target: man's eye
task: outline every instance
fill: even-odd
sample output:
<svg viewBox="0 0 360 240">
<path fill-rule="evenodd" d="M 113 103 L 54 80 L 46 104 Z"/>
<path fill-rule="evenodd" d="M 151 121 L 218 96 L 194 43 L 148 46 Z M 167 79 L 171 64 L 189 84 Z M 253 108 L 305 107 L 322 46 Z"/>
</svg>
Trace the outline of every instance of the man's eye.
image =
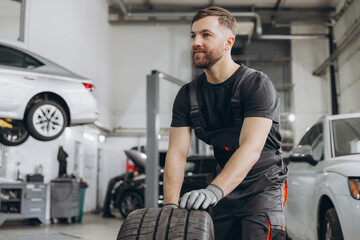
<svg viewBox="0 0 360 240">
<path fill-rule="evenodd" d="M 211 35 L 207 33 L 205 33 L 204 32 L 203 37 L 210 37 Z"/>
<path fill-rule="evenodd" d="M 195 35 L 193 33 L 191 36 L 191 39 L 195 39 Z"/>
</svg>

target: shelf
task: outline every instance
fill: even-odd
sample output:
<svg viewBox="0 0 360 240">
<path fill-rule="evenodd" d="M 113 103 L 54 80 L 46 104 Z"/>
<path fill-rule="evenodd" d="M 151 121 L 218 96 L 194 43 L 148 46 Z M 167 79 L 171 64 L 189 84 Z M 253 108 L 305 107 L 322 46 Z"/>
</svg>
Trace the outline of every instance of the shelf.
<svg viewBox="0 0 360 240">
<path fill-rule="evenodd" d="M 21 199 L 10 199 L 8 200 L 4 199 L 0 199 L 0 204 L 2 205 L 4 203 L 21 202 Z"/>
</svg>

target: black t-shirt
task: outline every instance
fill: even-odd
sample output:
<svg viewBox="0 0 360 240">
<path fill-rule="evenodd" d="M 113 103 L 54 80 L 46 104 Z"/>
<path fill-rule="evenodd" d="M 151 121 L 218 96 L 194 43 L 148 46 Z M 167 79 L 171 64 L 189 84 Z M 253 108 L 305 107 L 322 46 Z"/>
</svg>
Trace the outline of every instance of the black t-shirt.
<svg viewBox="0 0 360 240">
<path fill-rule="evenodd" d="M 270 79 L 261 72 L 257 71 L 251 74 L 240 83 L 240 103 L 241 115 L 243 118 L 250 117 L 261 117 L 271 119 L 273 123 L 265 145 L 265 149 L 279 149 L 281 142 L 281 136 L 279 132 L 279 96 L 274 87 Z M 206 124 L 205 128 L 206 132 L 214 132 L 220 129 L 231 127 L 235 125 L 234 118 L 230 102 L 235 92 L 238 81 L 244 72 L 246 67 L 242 64 L 233 75 L 223 82 L 219 84 L 212 84 L 207 81 L 205 72 L 193 81 L 198 81 L 198 96 L 199 106 Z M 173 109 L 171 127 L 183 127 L 188 126 L 192 127 L 192 123 L 190 117 L 190 82 L 181 88 L 178 93 L 174 102 Z"/>
</svg>

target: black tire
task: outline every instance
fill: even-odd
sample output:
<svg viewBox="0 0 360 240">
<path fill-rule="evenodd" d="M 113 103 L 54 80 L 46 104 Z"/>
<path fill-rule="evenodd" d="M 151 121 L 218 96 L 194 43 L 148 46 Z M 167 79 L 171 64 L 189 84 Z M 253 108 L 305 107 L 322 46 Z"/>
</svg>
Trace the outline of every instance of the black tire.
<svg viewBox="0 0 360 240">
<path fill-rule="evenodd" d="M 49 141 L 55 139 L 61 135 L 67 125 L 67 116 L 62 106 L 55 102 L 50 100 L 44 100 L 33 105 L 29 110 L 26 115 L 25 120 L 27 129 L 31 136 L 38 140 L 43 141 Z"/>
<path fill-rule="evenodd" d="M 123 217 L 125 219 L 129 214 L 135 210 L 136 210 L 140 209 L 144 207 L 144 200 L 141 195 L 135 192 L 127 192 L 123 194 L 122 195 L 118 203 L 118 208 L 120 213 Z"/>
<path fill-rule="evenodd" d="M 326 211 L 324 216 L 324 220 L 322 224 L 322 230 L 321 239 L 324 240 L 343 240 L 343 237 L 340 223 L 335 209 L 331 208 Z"/>
<path fill-rule="evenodd" d="M 14 126 L 11 128 L 0 128 L 0 143 L 7 146 L 16 146 L 20 145 L 25 142 L 28 138 L 29 134 L 23 124 L 19 121 L 14 121 L 10 123 Z"/>
<path fill-rule="evenodd" d="M 146 208 L 144 209 L 140 209 L 133 212 L 126 218 L 121 227 L 117 239 L 118 240 L 152 239 L 161 240 L 181 239 L 194 240 L 214 240 L 214 229 L 212 220 L 210 216 L 207 212 L 198 210 L 177 209 L 165 208 Z"/>
</svg>

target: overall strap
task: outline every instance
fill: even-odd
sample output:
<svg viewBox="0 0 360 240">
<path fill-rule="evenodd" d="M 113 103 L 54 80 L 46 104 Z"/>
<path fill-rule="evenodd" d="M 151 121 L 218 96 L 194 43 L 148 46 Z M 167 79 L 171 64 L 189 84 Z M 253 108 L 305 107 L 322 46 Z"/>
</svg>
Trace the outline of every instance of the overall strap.
<svg viewBox="0 0 360 240">
<path fill-rule="evenodd" d="M 240 79 L 238 80 L 233 97 L 231 99 L 231 108 L 233 113 L 234 121 L 235 119 L 235 124 L 237 127 L 241 127 L 243 119 L 242 120 L 241 112 L 240 101 L 241 83 L 249 76 L 258 71 L 254 70 L 256 69 L 251 69 L 245 66 L 243 66 L 245 69 Z"/>
<path fill-rule="evenodd" d="M 198 138 L 209 144 L 209 138 L 205 131 L 205 129 L 206 125 L 199 107 L 197 92 L 197 84 L 198 80 L 194 79 L 190 84 L 190 103 L 191 107 L 190 114 L 190 119 L 193 125 L 193 128 Z"/>
</svg>

